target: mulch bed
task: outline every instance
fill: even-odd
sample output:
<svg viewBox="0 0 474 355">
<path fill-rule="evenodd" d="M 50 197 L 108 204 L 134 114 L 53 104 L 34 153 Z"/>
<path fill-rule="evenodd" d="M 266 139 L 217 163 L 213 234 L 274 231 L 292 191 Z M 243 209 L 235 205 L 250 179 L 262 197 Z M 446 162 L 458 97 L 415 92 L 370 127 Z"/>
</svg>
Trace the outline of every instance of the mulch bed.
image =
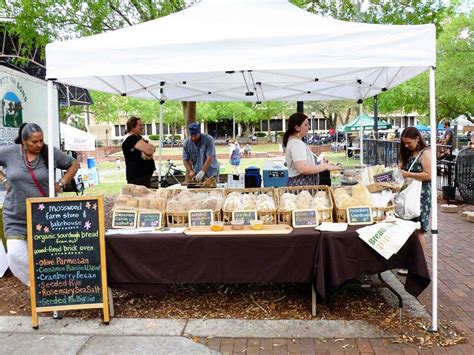
<svg viewBox="0 0 474 355">
<path fill-rule="evenodd" d="M 402 323 L 399 323 L 399 314 L 398 309 L 391 308 L 376 289 L 341 290 L 335 297 L 332 309 L 324 304 L 318 304 L 317 317 L 311 317 L 311 296 L 309 284 L 207 284 L 191 285 L 170 285 L 166 293 L 161 297 L 140 295 L 120 290 L 113 290 L 116 318 L 219 319 L 254 319 L 271 320 L 282 319 L 305 320 L 314 319 L 337 320 L 364 320 L 382 330 L 399 335 L 391 341 L 397 343 L 410 343 L 419 346 L 447 346 L 462 343 L 466 340 L 450 322 L 440 322 L 438 333 L 426 333 L 430 322 L 425 320 L 404 315 Z M 0 281 L 0 292 L 3 302 L 0 303 L 0 315 L 31 315 L 29 290 L 8 272 Z M 101 310 L 85 310 L 83 311 L 67 311 L 67 317 L 76 317 L 87 319 L 101 318 Z"/>
</svg>

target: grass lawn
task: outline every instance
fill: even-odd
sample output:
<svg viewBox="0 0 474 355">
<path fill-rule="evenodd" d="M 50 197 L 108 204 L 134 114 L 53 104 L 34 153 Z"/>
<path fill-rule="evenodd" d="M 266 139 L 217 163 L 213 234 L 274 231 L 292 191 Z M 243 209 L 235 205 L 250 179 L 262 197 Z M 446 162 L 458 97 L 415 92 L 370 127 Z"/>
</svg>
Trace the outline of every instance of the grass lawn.
<svg viewBox="0 0 474 355">
<path fill-rule="evenodd" d="M 85 195 L 98 195 L 96 194 L 112 195 L 120 193 L 121 187 L 126 184 L 125 173 L 125 163 L 122 161 L 122 168 L 118 170 L 115 162 L 98 162 L 97 166 L 99 174 L 100 184 L 95 187 L 90 187 L 85 190 Z M 243 173 L 247 167 L 254 166 L 263 170 L 264 162 L 268 160 L 276 160 L 283 161 L 284 157 L 280 155 L 275 157 L 251 158 L 243 158 L 241 161 L 240 171 Z M 340 153 L 335 153 L 329 152 L 324 154 L 331 163 L 341 163 L 346 168 L 352 168 L 359 164 L 359 159 L 347 159 L 344 152 Z M 281 152 L 280 144 L 264 144 L 252 145 L 252 153 L 268 153 L 273 154 Z M 182 153 L 182 147 L 178 148 L 163 148 L 163 155 L 178 155 Z M 221 159 L 221 173 L 227 174 L 231 172 L 231 166 L 227 159 Z M 226 146 L 216 146 L 217 153 L 228 153 L 228 147 Z M 172 162 L 179 168 L 185 170 L 181 160 L 173 160 Z M 158 168 L 158 162 L 155 154 L 156 163 Z"/>
</svg>

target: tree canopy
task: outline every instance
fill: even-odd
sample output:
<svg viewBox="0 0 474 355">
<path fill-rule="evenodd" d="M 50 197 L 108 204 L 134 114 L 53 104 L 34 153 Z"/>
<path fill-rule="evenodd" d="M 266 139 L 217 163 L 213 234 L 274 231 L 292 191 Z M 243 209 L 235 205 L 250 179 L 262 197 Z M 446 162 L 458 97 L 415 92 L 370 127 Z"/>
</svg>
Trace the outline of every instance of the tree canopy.
<svg viewBox="0 0 474 355">
<path fill-rule="evenodd" d="M 406 0 L 400 1 L 378 0 L 291 0 L 294 4 L 314 13 L 342 20 L 372 23 L 397 24 L 414 24 L 433 23 L 437 26 L 438 44 L 437 85 L 436 89 L 438 117 L 454 117 L 462 113 L 470 118 L 473 110 L 473 72 L 472 39 L 473 13 L 456 13 L 455 9 L 463 0 L 452 1 L 450 5 L 442 0 Z M 198 0 L 99 0 L 91 1 L 69 0 L 0 0 L 0 17 L 10 32 L 19 36 L 23 51 L 29 51 L 56 40 L 63 40 L 96 34 L 129 26 L 161 17 L 194 5 Z M 289 105 L 282 103 L 265 103 L 257 106 L 245 103 L 199 103 L 197 107 L 197 120 L 215 121 L 222 117 L 235 117 L 238 122 L 248 125 L 281 113 L 287 114 Z M 95 103 L 91 108 L 98 121 L 114 122 L 121 114 L 137 114 L 149 123 L 159 115 L 159 102 L 119 97 L 103 93 L 91 92 Z M 416 111 L 422 114 L 428 111 L 428 95 L 427 74 L 425 73 L 379 96 L 380 112 L 405 112 Z M 307 112 L 315 112 L 330 120 L 330 126 L 336 126 L 336 121 L 345 123 L 354 110 L 355 103 L 348 101 L 333 102 L 306 102 Z M 177 104 L 167 102 L 164 107 L 164 122 L 184 124 L 183 109 Z M 368 110 L 372 110 L 372 100 L 367 100 L 364 104 Z M 65 112 L 77 112 L 77 108 Z"/>
</svg>

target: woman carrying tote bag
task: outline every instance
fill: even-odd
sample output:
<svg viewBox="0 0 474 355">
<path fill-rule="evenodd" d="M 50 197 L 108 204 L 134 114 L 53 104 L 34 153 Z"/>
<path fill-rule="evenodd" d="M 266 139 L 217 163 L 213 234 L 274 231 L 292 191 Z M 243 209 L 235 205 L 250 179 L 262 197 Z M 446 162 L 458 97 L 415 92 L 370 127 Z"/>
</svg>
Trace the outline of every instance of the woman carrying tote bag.
<svg viewBox="0 0 474 355">
<path fill-rule="evenodd" d="M 421 228 L 418 232 L 418 237 L 423 249 L 426 245 L 425 234 L 428 230 L 431 205 L 431 166 L 430 151 L 418 129 L 414 127 L 409 127 L 404 129 L 401 135 L 400 152 L 400 166 L 404 179 L 414 179 L 422 182 L 422 186 L 420 198 L 420 216 L 414 220 L 421 222 Z"/>
</svg>

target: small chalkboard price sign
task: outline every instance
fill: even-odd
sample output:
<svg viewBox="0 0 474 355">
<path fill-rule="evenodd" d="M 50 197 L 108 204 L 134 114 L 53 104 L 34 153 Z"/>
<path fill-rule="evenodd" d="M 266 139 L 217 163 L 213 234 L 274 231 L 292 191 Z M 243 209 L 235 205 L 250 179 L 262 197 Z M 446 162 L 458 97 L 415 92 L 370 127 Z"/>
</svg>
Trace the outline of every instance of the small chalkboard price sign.
<svg viewBox="0 0 474 355">
<path fill-rule="evenodd" d="M 319 225 L 318 216 L 317 210 L 313 209 L 308 209 L 304 210 L 296 210 L 292 211 L 292 224 L 294 228 L 315 227 Z"/>
<path fill-rule="evenodd" d="M 375 182 L 379 183 L 384 182 L 395 182 L 395 180 L 392 169 L 389 171 L 379 174 L 373 176 Z"/>
<path fill-rule="evenodd" d="M 249 210 L 247 211 L 233 211 L 232 214 L 232 220 L 242 220 L 244 221 L 244 225 L 250 225 L 250 221 L 258 219 L 256 210 Z"/>
<path fill-rule="evenodd" d="M 138 227 L 150 227 L 159 228 L 161 227 L 161 223 L 162 215 L 160 212 L 138 212 Z"/>
<path fill-rule="evenodd" d="M 104 219 L 103 200 L 101 196 L 41 198 L 27 199 L 27 226 L 28 248 L 30 271 L 30 292 L 33 328 L 38 328 L 38 321 L 37 312 L 43 312 L 103 308 L 103 320 L 107 325 L 109 321 L 109 314 L 106 269 L 104 229 Z"/>
<path fill-rule="evenodd" d="M 113 213 L 112 223 L 112 227 L 115 228 L 135 228 L 137 224 L 137 212 L 135 211 L 130 211 L 122 210 L 124 211 L 115 210 Z"/>
<path fill-rule="evenodd" d="M 373 222 L 372 214 L 372 210 L 370 207 L 366 206 L 360 206 L 356 207 L 351 207 L 347 208 L 347 220 L 349 225 L 357 225 L 372 224 Z"/>
<path fill-rule="evenodd" d="M 200 226 L 209 226 L 212 224 L 213 220 L 213 216 L 214 214 L 212 210 L 191 210 L 193 211 L 189 211 L 188 215 L 189 219 L 189 227 Z"/>
</svg>

